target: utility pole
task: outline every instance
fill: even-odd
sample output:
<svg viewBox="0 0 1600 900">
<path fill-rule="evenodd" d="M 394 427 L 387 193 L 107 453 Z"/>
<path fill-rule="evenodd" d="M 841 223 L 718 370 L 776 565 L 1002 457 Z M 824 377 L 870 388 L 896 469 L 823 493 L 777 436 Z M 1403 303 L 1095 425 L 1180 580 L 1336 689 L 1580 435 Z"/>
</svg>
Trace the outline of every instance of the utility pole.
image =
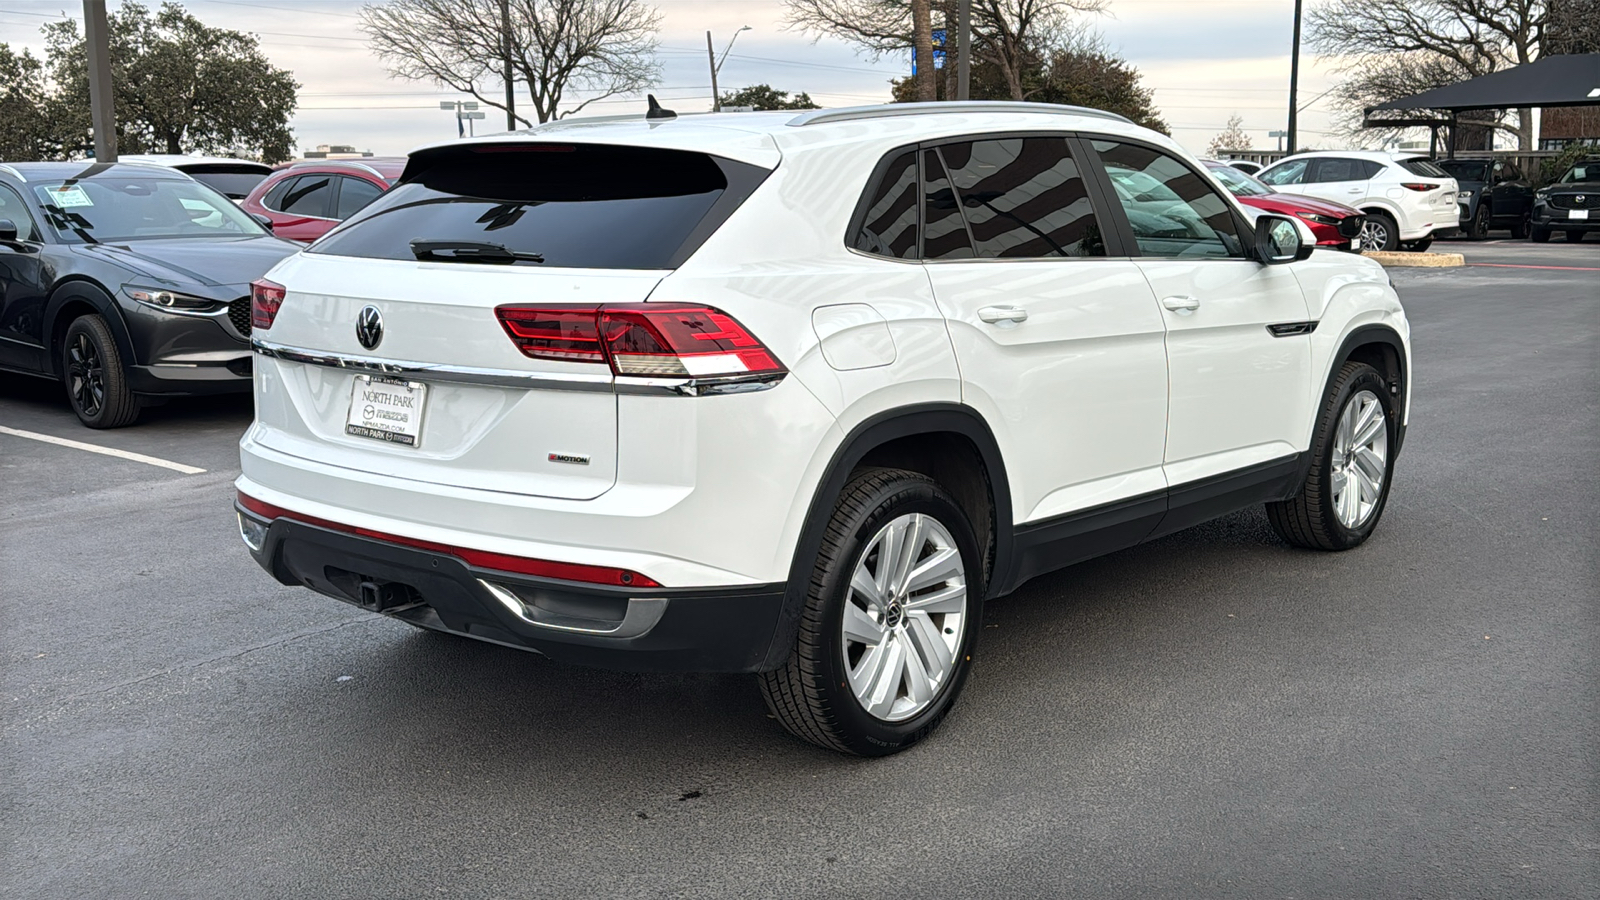
<svg viewBox="0 0 1600 900">
<path fill-rule="evenodd" d="M 1297 152 L 1297 96 L 1300 53 L 1303 0 L 1295 0 L 1291 70 L 1287 132 L 1287 154 L 1292 155 Z"/>
<path fill-rule="evenodd" d="M 505 85 L 505 102 L 508 132 L 516 130 L 515 103 L 512 62 L 511 41 L 510 0 L 500 0 L 502 23 L 503 78 Z"/>
<path fill-rule="evenodd" d="M 711 80 L 712 100 L 712 113 L 720 110 L 720 96 L 717 83 L 717 67 L 711 33 L 708 29 L 706 37 Z"/>
<path fill-rule="evenodd" d="M 725 61 L 738 37 L 741 33 L 751 30 L 751 26 L 746 25 L 735 31 L 721 57 L 719 59 L 714 52 L 711 31 L 706 32 L 708 55 L 710 66 L 711 81 L 713 96 L 712 112 L 720 111 L 720 97 L 717 80 L 720 67 Z"/>
<path fill-rule="evenodd" d="M 958 15 L 958 56 L 957 79 L 957 100 L 966 101 L 970 99 L 970 51 L 971 29 L 970 24 L 971 0 L 960 0 Z"/>
<path fill-rule="evenodd" d="M 114 108 L 114 99 L 110 65 L 108 24 L 105 0 L 84 0 L 85 26 L 91 102 L 91 119 L 94 130 L 95 159 L 97 163 L 113 163 L 118 158 Z"/>
</svg>

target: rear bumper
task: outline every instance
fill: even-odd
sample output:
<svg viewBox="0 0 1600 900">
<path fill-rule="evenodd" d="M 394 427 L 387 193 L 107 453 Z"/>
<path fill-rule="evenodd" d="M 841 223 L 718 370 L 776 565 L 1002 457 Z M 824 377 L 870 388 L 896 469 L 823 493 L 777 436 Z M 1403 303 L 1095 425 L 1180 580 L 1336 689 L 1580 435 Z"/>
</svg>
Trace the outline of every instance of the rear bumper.
<svg viewBox="0 0 1600 900">
<path fill-rule="evenodd" d="M 342 601 L 429 628 L 539 653 L 560 661 L 626 671 L 750 672 L 759 670 L 767 659 L 783 604 L 784 584 L 707 588 L 626 588 L 546 579 L 471 566 L 459 557 L 323 528 L 285 517 L 267 520 L 235 504 L 241 519 L 266 526 L 257 546 L 248 536 L 245 542 L 257 562 L 283 584 L 303 586 Z"/>
</svg>

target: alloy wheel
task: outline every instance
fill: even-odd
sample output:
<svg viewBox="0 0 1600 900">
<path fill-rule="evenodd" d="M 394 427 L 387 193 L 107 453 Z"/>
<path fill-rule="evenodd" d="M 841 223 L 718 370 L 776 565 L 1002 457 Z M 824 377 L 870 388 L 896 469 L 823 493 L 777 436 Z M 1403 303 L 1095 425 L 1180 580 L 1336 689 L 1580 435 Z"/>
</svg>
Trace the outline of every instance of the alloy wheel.
<svg viewBox="0 0 1600 900">
<path fill-rule="evenodd" d="M 1382 496 L 1387 469 L 1388 433 L 1385 409 L 1376 394 L 1368 389 L 1354 395 L 1346 405 L 1335 432 L 1331 462 L 1331 479 L 1333 508 L 1341 524 L 1347 529 L 1355 529 L 1367 521 L 1374 513 Z"/>
<path fill-rule="evenodd" d="M 80 332 L 75 335 L 68 349 L 68 364 L 69 386 L 72 397 L 83 415 L 92 418 L 99 413 L 105 399 L 104 366 L 99 349 L 87 333 Z"/>
<path fill-rule="evenodd" d="M 851 691 L 865 712 L 885 722 L 903 721 L 927 709 L 941 693 L 957 669 L 955 655 L 962 642 L 967 621 L 967 585 L 961 553 L 947 528 L 931 516 L 913 512 L 891 520 L 867 543 L 854 568 L 843 608 L 841 645 Z"/>
<path fill-rule="evenodd" d="M 1357 239 L 1360 250 L 1381 250 L 1388 244 L 1389 236 L 1387 228 L 1383 223 L 1372 218 L 1367 218 Z"/>
</svg>

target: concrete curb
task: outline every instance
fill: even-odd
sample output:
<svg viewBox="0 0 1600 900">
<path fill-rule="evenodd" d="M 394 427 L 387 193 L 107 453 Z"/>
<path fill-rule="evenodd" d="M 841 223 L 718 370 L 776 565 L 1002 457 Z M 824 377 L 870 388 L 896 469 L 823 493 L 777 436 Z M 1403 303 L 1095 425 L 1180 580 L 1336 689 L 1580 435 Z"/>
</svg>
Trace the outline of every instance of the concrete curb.
<svg viewBox="0 0 1600 900">
<path fill-rule="evenodd" d="M 1375 260 L 1385 267 L 1419 267 L 1432 268 L 1459 267 L 1465 265 L 1464 255 L 1456 253 L 1401 252 L 1363 251 L 1362 255 Z"/>
</svg>

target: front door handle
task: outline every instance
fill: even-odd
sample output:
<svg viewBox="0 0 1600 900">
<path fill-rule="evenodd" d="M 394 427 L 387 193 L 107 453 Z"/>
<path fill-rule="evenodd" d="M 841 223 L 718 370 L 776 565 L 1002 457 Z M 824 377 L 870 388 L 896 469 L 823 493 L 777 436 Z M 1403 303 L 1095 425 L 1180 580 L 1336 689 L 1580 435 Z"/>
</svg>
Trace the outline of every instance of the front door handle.
<svg viewBox="0 0 1600 900">
<path fill-rule="evenodd" d="M 978 317 L 985 323 L 994 324 L 1005 322 L 1021 323 L 1029 317 L 1026 310 L 1020 307 L 1008 306 L 1001 307 L 995 306 L 979 308 Z"/>
<path fill-rule="evenodd" d="M 1199 299 L 1191 296 L 1175 296 L 1165 298 L 1161 301 L 1163 306 L 1169 311 L 1180 312 L 1191 312 L 1199 308 L 1200 304 Z"/>
</svg>

